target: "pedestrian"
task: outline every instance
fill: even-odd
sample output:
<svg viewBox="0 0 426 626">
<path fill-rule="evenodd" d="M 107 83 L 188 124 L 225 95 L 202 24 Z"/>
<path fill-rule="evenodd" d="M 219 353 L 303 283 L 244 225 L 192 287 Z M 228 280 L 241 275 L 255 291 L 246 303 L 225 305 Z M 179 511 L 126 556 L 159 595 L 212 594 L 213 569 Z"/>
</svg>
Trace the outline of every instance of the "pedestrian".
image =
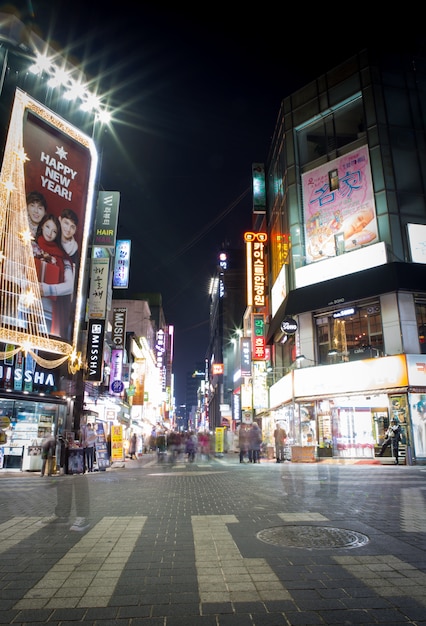
<svg viewBox="0 0 426 626">
<path fill-rule="evenodd" d="M 249 448 L 249 433 L 247 427 L 241 423 L 239 430 L 239 459 L 240 463 L 243 463 L 248 454 Z"/>
<path fill-rule="evenodd" d="M 55 454 L 56 444 L 56 440 L 53 435 L 49 435 L 43 439 L 41 447 L 42 449 L 42 459 L 41 476 L 44 477 L 46 470 L 47 465 L 47 474 L 51 477 L 53 470 L 53 458 Z"/>
<path fill-rule="evenodd" d="M 382 457 L 387 447 L 391 446 L 393 456 L 395 460 L 395 464 L 399 464 L 399 444 L 401 437 L 401 426 L 394 418 L 391 422 L 389 427 L 385 435 L 385 439 L 382 445 L 381 450 L 378 456 Z"/>
<path fill-rule="evenodd" d="M 187 455 L 188 462 L 192 463 L 195 459 L 196 453 L 197 451 L 198 439 L 194 432 L 190 431 L 187 435 L 185 441 L 185 452 Z"/>
<path fill-rule="evenodd" d="M 88 423 L 82 430 L 82 441 L 84 461 L 84 472 L 93 472 L 94 459 L 95 451 L 95 444 L 97 439 L 97 435 L 93 429 L 92 424 Z"/>
<path fill-rule="evenodd" d="M 260 463 L 260 453 L 262 442 L 262 435 L 261 430 L 258 424 L 254 422 L 251 427 L 249 431 L 249 462 L 256 463 Z"/>
<path fill-rule="evenodd" d="M 137 459 L 136 451 L 137 447 L 137 437 L 136 433 L 133 433 L 132 437 L 130 438 L 129 447 L 129 453 L 130 459 Z"/>
<path fill-rule="evenodd" d="M 284 446 L 287 435 L 286 431 L 282 427 L 281 425 L 277 423 L 273 434 L 275 442 L 275 447 L 276 463 L 280 463 L 284 461 Z"/>
</svg>

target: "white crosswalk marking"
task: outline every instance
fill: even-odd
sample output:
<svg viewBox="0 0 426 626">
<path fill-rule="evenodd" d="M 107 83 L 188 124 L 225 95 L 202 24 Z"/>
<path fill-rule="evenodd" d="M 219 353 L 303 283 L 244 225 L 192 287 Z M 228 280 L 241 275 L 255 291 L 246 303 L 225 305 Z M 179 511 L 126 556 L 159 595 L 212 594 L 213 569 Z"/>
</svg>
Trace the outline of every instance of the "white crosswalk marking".
<svg viewBox="0 0 426 626">
<path fill-rule="evenodd" d="M 401 529 L 406 532 L 424 532 L 426 515 L 426 507 L 423 492 L 423 490 L 418 488 L 405 488 L 401 490 L 401 514 L 402 518 Z"/>
<path fill-rule="evenodd" d="M 426 584 L 426 574 L 409 564 L 392 555 L 372 556 L 351 556 L 334 557 L 334 560 L 347 570 L 350 574 L 357 578 L 374 590 L 379 596 L 387 598 L 394 598 L 402 595 L 406 598 L 410 598 L 426 606 L 426 598 L 425 594 Z"/>
<path fill-rule="evenodd" d="M 120 576 L 132 552 L 146 521 L 147 517 L 105 517 L 53 566 L 47 574 L 15 605 L 14 609 L 93 607 L 103 607 L 107 606 Z"/>
<path fill-rule="evenodd" d="M 1 524 L 0 525 L 0 554 L 14 547 L 21 541 L 26 539 L 34 533 L 40 531 L 40 523 L 43 518 L 41 517 L 15 517 Z"/>
<path fill-rule="evenodd" d="M 207 516 L 191 516 L 194 539 L 196 567 L 200 600 L 202 603 L 223 602 L 246 602 L 284 600 L 288 600 L 292 598 L 264 558 L 243 558 L 228 529 L 226 524 L 239 522 L 234 515 Z"/>
</svg>

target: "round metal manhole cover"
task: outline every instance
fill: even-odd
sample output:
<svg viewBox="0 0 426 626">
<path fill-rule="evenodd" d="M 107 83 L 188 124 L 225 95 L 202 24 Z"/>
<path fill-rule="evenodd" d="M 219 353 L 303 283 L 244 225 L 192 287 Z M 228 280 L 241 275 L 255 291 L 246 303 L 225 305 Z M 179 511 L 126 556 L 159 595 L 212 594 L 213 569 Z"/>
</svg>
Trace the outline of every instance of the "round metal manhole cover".
<svg viewBox="0 0 426 626">
<path fill-rule="evenodd" d="M 270 528 L 257 532 L 257 538 L 266 543 L 278 546 L 285 547 L 316 549 L 339 548 L 354 548 L 361 547 L 370 541 L 367 536 L 355 531 L 344 529 L 330 527 L 308 526 L 301 526 L 283 526 Z"/>
</svg>

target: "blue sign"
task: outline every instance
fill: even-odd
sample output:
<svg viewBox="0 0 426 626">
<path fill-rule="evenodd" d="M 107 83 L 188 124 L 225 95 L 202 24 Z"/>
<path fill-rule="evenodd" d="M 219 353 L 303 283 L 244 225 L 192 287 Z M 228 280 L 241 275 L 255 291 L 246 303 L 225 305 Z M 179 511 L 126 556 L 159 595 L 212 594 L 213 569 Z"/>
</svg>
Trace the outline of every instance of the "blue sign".
<svg viewBox="0 0 426 626">
<path fill-rule="evenodd" d="M 124 386 L 123 382 L 119 380 L 116 380 L 112 382 L 111 387 L 113 393 L 120 393 L 124 390 Z"/>
</svg>

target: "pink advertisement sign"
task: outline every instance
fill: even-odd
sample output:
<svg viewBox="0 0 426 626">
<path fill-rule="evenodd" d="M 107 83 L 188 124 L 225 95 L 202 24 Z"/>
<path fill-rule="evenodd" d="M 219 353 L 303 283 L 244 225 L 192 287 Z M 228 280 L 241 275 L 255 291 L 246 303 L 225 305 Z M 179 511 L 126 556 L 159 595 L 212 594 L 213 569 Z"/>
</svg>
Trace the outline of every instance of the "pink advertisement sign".
<svg viewBox="0 0 426 626">
<path fill-rule="evenodd" d="M 369 158 L 368 147 L 364 146 L 357 150 L 308 172 L 302 176 L 303 202 L 305 221 L 306 253 L 306 262 L 310 263 L 341 254 L 378 241 L 378 232 Z"/>
</svg>

